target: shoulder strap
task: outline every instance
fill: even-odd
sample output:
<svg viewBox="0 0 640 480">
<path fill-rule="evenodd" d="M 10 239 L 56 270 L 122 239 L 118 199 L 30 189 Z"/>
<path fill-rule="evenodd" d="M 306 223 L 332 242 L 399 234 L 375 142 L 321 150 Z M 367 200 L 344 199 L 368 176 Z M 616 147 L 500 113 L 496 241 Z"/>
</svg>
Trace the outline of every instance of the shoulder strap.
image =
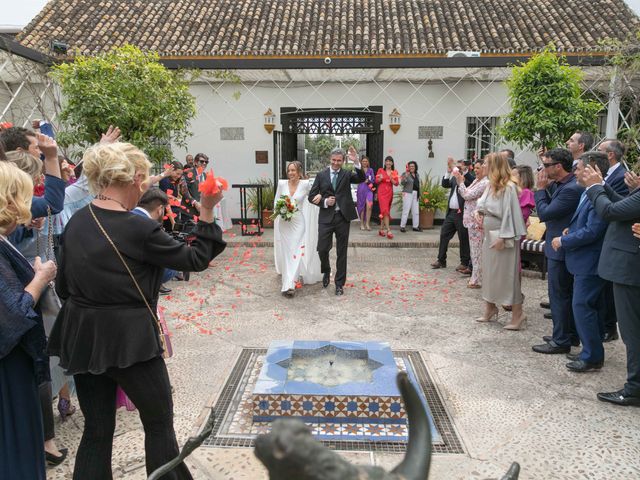
<svg viewBox="0 0 640 480">
<path fill-rule="evenodd" d="M 93 218 L 101 231 L 117 255 L 127 271 L 135 286 L 158 327 L 160 335 L 159 335 L 162 346 L 162 348 L 166 350 L 165 342 L 162 333 L 163 331 L 157 316 L 151 307 L 138 283 L 126 262 L 110 237 L 98 219 L 93 210 L 91 204 L 89 204 L 89 209 Z"/>
</svg>

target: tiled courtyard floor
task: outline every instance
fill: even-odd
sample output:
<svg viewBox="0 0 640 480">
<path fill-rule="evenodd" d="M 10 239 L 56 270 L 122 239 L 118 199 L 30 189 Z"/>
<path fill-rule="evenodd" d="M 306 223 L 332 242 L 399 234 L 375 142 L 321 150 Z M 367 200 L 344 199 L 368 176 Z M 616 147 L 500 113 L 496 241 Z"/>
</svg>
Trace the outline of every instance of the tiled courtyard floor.
<svg viewBox="0 0 640 480">
<path fill-rule="evenodd" d="M 551 331 L 551 322 L 542 318 L 539 301 L 546 299 L 546 282 L 528 275 L 523 281 L 529 325 L 524 332 L 505 332 L 499 324 L 478 324 L 472 320 L 481 313 L 480 291 L 466 289 L 467 278 L 455 273 L 457 248 L 450 250 L 449 269 L 436 271 L 429 269 L 437 251 L 426 246 L 437 244 L 437 230 L 428 233 L 397 235 L 394 241 L 423 243 L 424 248 L 349 248 L 349 280 L 343 297 L 334 297 L 332 289 L 323 290 L 321 285 L 305 286 L 293 300 L 282 297 L 273 265 L 273 248 L 252 246 L 256 239 L 235 236 L 224 254 L 206 272 L 192 275 L 191 282 L 170 282 L 173 292 L 162 300 L 173 337 L 175 356 L 167 362 L 175 391 L 175 424 L 180 444 L 198 429 L 205 408 L 213 404 L 243 347 L 267 347 L 272 340 L 292 339 L 377 340 L 389 342 L 393 349 L 419 349 L 452 417 L 466 453 L 454 455 L 434 454 L 431 479 L 478 479 L 499 478 L 514 459 L 522 464 L 522 479 L 640 479 L 640 410 L 619 408 L 596 401 L 595 392 L 620 388 L 624 381 L 625 351 L 620 340 L 606 346 L 606 365 L 601 372 L 581 375 L 567 372 L 565 357 L 534 354 L 530 347 Z M 202 447 L 187 460 L 196 479 L 267 479 L 266 473 L 250 449 Z M 137 414 L 120 410 L 113 454 L 114 478 L 144 480 L 143 432 Z M 57 424 L 58 444 L 70 448 L 71 460 L 49 472 L 49 479 L 71 479 L 72 463 L 83 426 L 80 411 L 64 424 Z M 402 458 L 396 454 L 348 452 L 344 456 L 355 463 L 371 463 L 391 468 Z M 380 241 L 371 234 L 353 230 L 352 241 Z M 503 313 L 498 321 L 503 324 L 509 317 Z M 269 242 L 269 232 L 261 241 Z"/>
</svg>

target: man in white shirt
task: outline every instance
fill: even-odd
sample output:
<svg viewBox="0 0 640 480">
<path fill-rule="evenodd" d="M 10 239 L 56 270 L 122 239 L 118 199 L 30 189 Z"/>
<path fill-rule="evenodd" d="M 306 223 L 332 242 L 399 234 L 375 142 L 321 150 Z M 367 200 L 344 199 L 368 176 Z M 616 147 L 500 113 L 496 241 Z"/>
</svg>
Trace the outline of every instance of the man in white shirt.
<svg viewBox="0 0 640 480">
<path fill-rule="evenodd" d="M 456 180 L 451 181 L 451 174 L 455 168 L 462 172 L 465 178 L 464 182 L 465 186 L 469 186 L 475 178 L 469 170 L 469 162 L 462 160 L 458 160 L 456 167 L 454 157 L 448 157 L 447 164 L 447 173 L 443 176 L 442 183 L 442 187 L 451 189 L 448 202 L 448 208 L 440 233 L 440 242 L 437 262 L 430 264 L 433 269 L 446 268 L 447 251 L 449 242 L 457 231 L 460 244 L 460 264 L 455 270 L 461 273 L 471 274 L 471 262 L 468 232 L 463 223 L 464 198 L 459 194 Z"/>
</svg>

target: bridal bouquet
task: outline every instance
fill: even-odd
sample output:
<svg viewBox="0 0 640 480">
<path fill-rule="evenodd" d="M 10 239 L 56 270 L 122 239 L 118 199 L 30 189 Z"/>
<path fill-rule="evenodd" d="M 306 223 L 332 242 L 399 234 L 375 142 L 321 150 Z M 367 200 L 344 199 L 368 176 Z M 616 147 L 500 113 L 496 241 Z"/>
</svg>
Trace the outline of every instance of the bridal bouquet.
<svg viewBox="0 0 640 480">
<path fill-rule="evenodd" d="M 270 217 L 273 221 L 278 217 L 282 218 L 285 221 L 290 221 L 297 210 L 298 212 L 298 208 L 288 195 L 281 195 L 279 199 L 275 202 L 274 212 Z"/>
</svg>

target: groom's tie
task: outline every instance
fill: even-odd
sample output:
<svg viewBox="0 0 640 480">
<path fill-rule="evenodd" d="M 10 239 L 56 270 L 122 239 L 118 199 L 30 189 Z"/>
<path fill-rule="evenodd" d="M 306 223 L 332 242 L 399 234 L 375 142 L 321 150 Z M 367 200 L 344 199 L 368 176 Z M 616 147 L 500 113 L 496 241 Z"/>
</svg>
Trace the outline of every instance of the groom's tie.
<svg viewBox="0 0 640 480">
<path fill-rule="evenodd" d="M 331 180 L 332 186 L 335 192 L 337 185 L 337 183 L 338 171 L 331 170 Z"/>
</svg>

